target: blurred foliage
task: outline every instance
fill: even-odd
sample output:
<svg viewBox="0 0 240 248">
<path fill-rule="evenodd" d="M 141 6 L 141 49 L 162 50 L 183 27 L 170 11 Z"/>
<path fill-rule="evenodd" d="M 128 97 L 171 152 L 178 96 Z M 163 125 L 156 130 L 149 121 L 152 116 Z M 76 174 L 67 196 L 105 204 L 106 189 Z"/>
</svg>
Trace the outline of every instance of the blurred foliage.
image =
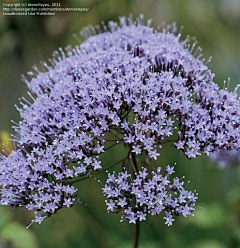
<svg viewBox="0 0 240 248">
<path fill-rule="evenodd" d="M 4 150 L 4 153 L 10 154 L 8 153 L 12 152 L 10 151 L 14 149 L 14 145 L 12 141 L 11 142 L 11 137 L 9 132 L 4 130 L 1 130 L 0 133 L 0 150 Z"/>
<path fill-rule="evenodd" d="M 76 46 L 77 42 L 72 35 L 88 24 L 97 24 L 102 21 L 117 20 L 119 15 L 127 15 L 132 12 L 135 17 L 140 13 L 144 13 L 147 18 L 154 18 L 153 27 L 164 21 L 168 23 L 177 22 L 179 26 L 184 25 L 183 35 L 197 36 L 198 43 L 203 49 L 204 58 L 214 56 L 209 66 L 216 75 L 215 81 L 221 86 L 230 75 L 231 79 L 230 90 L 234 89 L 240 78 L 240 0 L 150 0 L 146 1 L 142 0 L 61 0 L 61 7 L 89 7 L 89 11 L 81 13 L 73 12 L 58 13 L 54 16 L 0 16 L 0 123 L 1 143 L 7 143 L 11 129 L 11 119 L 19 122 L 19 116 L 13 105 L 18 103 L 18 97 L 27 96 L 27 86 L 20 81 L 20 75 L 30 70 L 32 65 L 37 64 L 41 69 L 40 60 L 46 61 L 59 46 L 66 47 L 69 43 Z M 184 175 L 192 180 L 188 187 L 191 191 L 196 188 L 199 195 L 198 205 L 203 208 L 196 208 L 195 217 L 186 218 L 178 217 L 172 227 L 165 226 L 161 216 L 148 218 L 145 222 L 141 223 L 140 238 L 140 247 L 157 248 L 173 248 L 177 247 L 192 248 L 235 248 L 240 247 L 240 182 L 239 167 L 230 170 L 220 171 L 204 156 L 191 161 L 183 157 L 169 145 L 162 150 L 159 160 L 152 163 L 153 166 L 165 166 L 177 162 L 176 170 L 178 176 Z M 133 226 L 125 222 L 119 223 L 120 216 L 107 213 L 103 197 L 101 193 L 101 185 L 92 179 L 78 183 L 82 204 L 77 205 L 70 209 L 64 209 L 41 224 L 33 224 L 29 230 L 24 229 L 31 223 L 32 213 L 24 209 L 18 209 L 14 212 L 8 207 L 0 207 L 0 247 L 14 247 L 73 248 L 77 247 L 106 248 L 127 248 L 132 246 Z M 108 165 L 120 159 L 126 151 L 119 146 L 110 153 L 103 155 L 103 165 Z M 51 2 L 46 0 L 19 1 L 22 2 Z M 105 181 L 106 173 L 99 175 L 101 181 Z M 13 0 L 8 0 L 5 2 L 16 2 Z M 121 170 L 119 165 L 115 170 Z"/>
<path fill-rule="evenodd" d="M 3 248 L 39 248 L 39 245 L 36 236 L 32 230 L 27 230 L 24 224 L 20 224 L 19 222 L 14 221 L 14 213 L 7 207 L 1 207 L 0 210 L 0 247 Z"/>
</svg>

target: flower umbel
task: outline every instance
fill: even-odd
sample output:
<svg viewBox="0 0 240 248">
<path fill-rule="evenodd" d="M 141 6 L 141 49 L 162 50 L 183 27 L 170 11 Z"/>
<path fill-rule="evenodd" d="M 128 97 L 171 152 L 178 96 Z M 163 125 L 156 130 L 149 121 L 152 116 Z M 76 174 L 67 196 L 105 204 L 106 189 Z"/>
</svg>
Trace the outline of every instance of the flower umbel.
<svg viewBox="0 0 240 248">
<path fill-rule="evenodd" d="M 146 219 L 147 214 L 156 215 L 161 214 L 161 211 L 165 210 L 165 217 L 163 218 L 168 226 L 171 225 L 174 220 L 172 215 L 181 215 L 186 217 L 192 213 L 195 209 L 195 203 L 198 198 L 196 192 L 187 191 L 183 186 L 184 182 L 177 177 L 174 178 L 172 183 L 170 185 L 169 177 L 174 171 L 174 167 L 167 166 L 164 176 L 160 175 L 161 167 L 159 167 L 149 175 L 146 168 L 142 168 L 142 169 L 133 181 L 132 176 L 125 171 L 118 173 L 108 174 L 109 176 L 103 188 L 103 193 L 110 200 L 106 202 L 108 213 L 120 213 L 122 220 L 129 220 L 129 223 L 136 223 L 137 220 L 141 221 Z"/>
<path fill-rule="evenodd" d="M 31 80 L 23 77 L 30 90 L 29 94 L 31 101 L 23 98 L 21 102 L 22 108 L 18 108 L 22 120 L 13 127 L 18 134 L 13 136 L 18 145 L 18 150 L 13 152 L 8 156 L 2 156 L 0 167 L 1 204 L 16 207 L 25 207 L 30 210 L 35 210 L 35 222 L 40 222 L 64 207 L 70 207 L 76 202 L 77 190 L 72 184 L 87 178 L 93 173 L 98 173 L 105 170 L 99 156 L 116 145 L 123 143 L 133 156 L 140 154 L 146 156 L 146 162 L 158 159 L 162 146 L 167 142 L 172 142 L 181 154 L 191 159 L 200 155 L 201 150 L 207 154 L 218 149 L 240 149 L 240 115 L 240 104 L 236 91 L 230 92 L 226 89 L 222 89 L 213 81 L 214 75 L 207 67 L 207 62 L 202 57 L 200 48 L 195 48 L 196 44 L 191 44 L 191 39 L 182 40 L 175 24 L 167 26 L 159 26 L 155 31 L 151 26 L 151 19 L 145 23 L 142 14 L 135 22 L 132 17 L 120 17 L 120 23 L 111 22 L 107 25 L 86 28 L 81 33 L 85 41 L 73 49 L 69 47 L 55 52 L 49 64 L 42 63 L 47 72 L 42 72 L 36 67 L 29 73 Z M 171 185 L 168 176 L 174 171 L 168 166 L 166 175 L 161 176 L 159 168 L 148 177 L 149 174 L 145 168 L 138 172 L 137 164 L 132 163 L 135 178 L 130 182 L 130 173 L 125 171 L 117 175 L 113 175 L 108 180 L 104 188 L 104 193 L 110 199 L 107 203 L 109 212 L 121 211 L 122 218 L 134 223 L 138 220 L 144 220 L 147 214 L 155 215 L 165 210 L 165 224 L 172 225 L 173 214 L 186 216 L 193 212 L 197 196 L 183 188 L 181 181 L 176 177 Z"/>
</svg>

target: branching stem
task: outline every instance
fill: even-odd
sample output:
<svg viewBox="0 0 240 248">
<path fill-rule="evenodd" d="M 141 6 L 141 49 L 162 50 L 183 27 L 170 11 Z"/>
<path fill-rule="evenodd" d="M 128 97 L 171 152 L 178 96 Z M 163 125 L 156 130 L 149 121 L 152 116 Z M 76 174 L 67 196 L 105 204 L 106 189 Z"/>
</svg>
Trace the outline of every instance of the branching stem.
<svg viewBox="0 0 240 248">
<path fill-rule="evenodd" d="M 118 138 L 118 140 L 122 140 L 122 138 L 116 133 L 111 129 L 110 130 L 110 131 L 114 136 Z"/>
<path fill-rule="evenodd" d="M 93 176 L 97 175 L 104 171 L 105 171 L 114 166 L 122 162 L 128 158 L 129 157 L 125 157 L 120 160 L 116 162 L 115 162 L 112 164 L 106 167 L 91 175 L 80 178 L 73 181 L 63 183 L 66 184 L 70 184 L 71 186 L 71 184 L 79 182 L 92 177 Z"/>
<path fill-rule="evenodd" d="M 110 149 L 116 145 L 120 144 L 122 142 L 117 142 L 119 143 L 115 143 L 106 148 L 105 151 L 109 150 Z"/>
</svg>

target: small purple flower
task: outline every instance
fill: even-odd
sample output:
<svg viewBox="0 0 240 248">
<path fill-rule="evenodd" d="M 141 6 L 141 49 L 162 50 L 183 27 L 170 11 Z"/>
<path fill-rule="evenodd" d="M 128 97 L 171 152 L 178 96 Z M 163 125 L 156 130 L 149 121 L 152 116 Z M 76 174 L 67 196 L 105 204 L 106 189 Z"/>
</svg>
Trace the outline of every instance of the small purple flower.
<svg viewBox="0 0 240 248">
<path fill-rule="evenodd" d="M 171 217 L 173 217 L 171 213 L 167 211 L 165 211 L 165 217 L 162 218 L 165 220 L 165 224 L 169 226 L 171 226 L 173 221 L 175 220 Z"/>
</svg>

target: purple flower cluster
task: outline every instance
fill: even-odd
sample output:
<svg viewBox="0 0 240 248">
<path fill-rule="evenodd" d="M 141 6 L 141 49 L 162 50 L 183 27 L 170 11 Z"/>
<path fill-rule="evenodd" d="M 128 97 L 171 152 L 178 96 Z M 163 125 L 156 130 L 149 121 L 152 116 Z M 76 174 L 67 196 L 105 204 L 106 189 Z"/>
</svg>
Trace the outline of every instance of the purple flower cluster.
<svg viewBox="0 0 240 248">
<path fill-rule="evenodd" d="M 21 150 L 14 151 L 7 157 L 1 161 L 0 173 L 1 185 L 1 205 L 9 205 L 15 208 L 24 206 L 29 210 L 35 210 L 35 217 L 34 222 L 40 222 L 45 218 L 56 212 L 59 208 L 72 206 L 75 200 L 77 189 L 72 186 L 62 184 L 58 177 L 57 170 L 67 171 L 63 162 L 63 158 L 59 158 L 57 159 L 52 156 L 52 150 L 48 149 L 38 149 L 38 157 L 35 152 L 23 154 Z M 70 175 L 65 175 L 66 177 Z"/>
<path fill-rule="evenodd" d="M 170 135 L 176 148 L 189 158 L 196 158 L 202 150 L 207 154 L 220 148 L 240 149 L 240 106 L 237 93 L 221 89 L 213 82 L 214 74 L 208 69 L 207 64 L 201 57 L 201 48 L 195 48 L 195 42 L 190 46 L 191 38 L 181 40 L 175 24 L 168 26 L 160 26 L 154 30 L 149 19 L 145 25 L 142 14 L 135 22 L 132 18 L 121 17 L 119 24 L 112 22 L 107 25 L 86 28 L 81 33 L 85 40 L 81 45 L 56 51 L 49 64 L 43 63 L 44 73 L 35 67 L 28 73 L 30 80 L 23 77 L 30 90 L 29 99 L 23 98 L 19 110 L 22 120 L 13 127 L 18 134 L 13 136 L 19 148 L 8 156 L 2 156 L 0 163 L 0 177 L 1 195 L 0 204 L 17 207 L 22 206 L 36 211 L 35 221 L 40 222 L 42 218 L 48 217 L 62 207 L 71 207 L 76 200 L 77 189 L 72 185 L 72 179 L 90 175 L 94 171 L 102 169 L 100 155 L 113 146 L 123 143 L 133 153 L 147 155 L 147 161 L 158 158 L 163 143 L 170 142 Z"/>
<path fill-rule="evenodd" d="M 169 176 L 174 173 L 174 167 L 167 166 L 164 176 L 160 175 L 161 167 L 159 167 L 149 175 L 146 168 L 144 168 L 137 174 L 135 179 L 133 180 L 130 173 L 129 175 L 126 171 L 116 174 L 115 171 L 112 175 L 108 172 L 108 178 L 105 185 L 102 189 L 104 194 L 108 199 L 106 202 L 108 213 L 120 213 L 122 221 L 125 220 L 129 220 L 129 223 L 136 223 L 137 220 L 141 221 L 146 219 L 147 214 L 156 215 L 160 214 L 165 209 L 165 215 L 163 218 L 168 226 L 172 225 L 173 220 L 173 215 L 180 215 L 186 217 L 189 215 L 193 215 L 192 213 L 195 209 L 195 203 L 198 198 L 195 192 L 188 191 L 183 186 L 184 182 L 177 177 L 174 178 L 172 183 L 170 183 Z"/>
<path fill-rule="evenodd" d="M 150 158 L 156 158 L 157 150 L 152 144 L 160 143 L 166 137 L 173 135 L 175 129 L 179 130 L 175 144 L 176 148 L 189 158 L 195 158 L 203 150 L 206 154 L 219 148 L 229 147 L 236 149 L 240 147 L 238 126 L 240 122 L 239 110 L 240 106 L 238 97 L 236 92 L 229 92 L 225 89 L 221 89 L 213 81 L 214 76 L 201 58 L 201 48 L 195 49 L 195 42 L 191 47 L 188 43 L 189 38 L 181 42 L 175 25 L 169 26 L 157 32 L 150 28 L 150 21 L 145 26 L 141 15 L 136 24 L 131 18 L 120 18 L 119 26 L 113 22 L 109 22 L 109 29 L 103 25 L 103 30 L 97 25 L 95 29 L 87 28 L 81 34 L 87 39 L 78 47 L 68 52 L 68 58 L 60 48 L 61 55 L 56 52 L 52 62 L 52 68 L 44 64 L 50 70 L 45 73 L 40 73 L 28 83 L 30 90 L 40 97 L 29 107 L 23 103 L 24 111 L 20 109 L 23 119 L 18 130 L 21 136 L 20 143 L 39 143 L 47 141 L 46 134 L 54 135 L 64 133 L 70 129 L 76 131 L 83 126 L 98 125 L 100 129 L 96 128 L 93 134 L 101 136 L 102 125 L 106 128 L 102 131 L 107 131 L 110 123 L 117 127 L 123 127 L 124 141 L 133 144 L 135 153 L 140 154 L 144 149 L 148 151 Z M 132 111 L 136 116 L 133 123 L 125 122 L 124 116 Z M 146 136 L 152 140 L 143 144 L 143 136 Z M 102 152 L 103 142 L 96 149 Z M 67 138 L 73 139 L 74 133 L 70 133 Z M 89 37 L 96 31 L 101 33 Z"/>
</svg>

